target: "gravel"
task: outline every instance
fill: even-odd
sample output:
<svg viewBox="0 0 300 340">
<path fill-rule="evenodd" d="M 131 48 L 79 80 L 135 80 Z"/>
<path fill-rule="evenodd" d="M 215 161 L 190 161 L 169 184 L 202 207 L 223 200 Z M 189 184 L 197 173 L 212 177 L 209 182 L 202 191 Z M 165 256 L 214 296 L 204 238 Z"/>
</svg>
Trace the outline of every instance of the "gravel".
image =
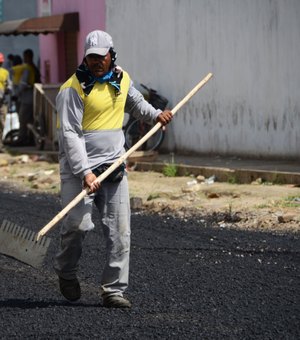
<svg viewBox="0 0 300 340">
<path fill-rule="evenodd" d="M 38 270 L 16 260 L 0 254 L 0 330 L 0 339 L 290 339 L 300 339 L 299 318 L 300 312 L 299 273 L 299 251 L 300 247 L 299 234 L 237 230 L 229 228 L 217 228 L 213 222 L 218 216 L 195 216 L 189 219 L 162 214 L 151 214 L 144 212 L 132 211 L 132 243 L 130 277 L 130 286 L 126 295 L 133 304 L 132 310 L 115 310 L 102 307 L 99 292 L 99 285 L 104 257 L 104 243 L 96 212 L 93 219 L 97 227 L 87 236 L 78 274 L 82 287 L 82 297 L 79 303 L 69 305 L 59 293 L 56 277 L 52 268 L 52 259 L 58 246 L 59 224 L 47 234 L 52 240 L 43 267 Z M 59 197 L 54 195 L 23 193 L 14 188 L 1 185 L 0 221 L 6 219 L 37 232 L 60 211 Z"/>
</svg>

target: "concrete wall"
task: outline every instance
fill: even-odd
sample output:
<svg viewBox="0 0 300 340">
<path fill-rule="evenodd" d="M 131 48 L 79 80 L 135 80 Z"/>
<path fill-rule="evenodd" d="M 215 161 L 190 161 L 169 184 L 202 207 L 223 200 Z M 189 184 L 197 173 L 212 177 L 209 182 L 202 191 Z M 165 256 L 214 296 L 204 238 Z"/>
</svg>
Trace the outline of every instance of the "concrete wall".
<svg viewBox="0 0 300 340">
<path fill-rule="evenodd" d="M 134 80 L 142 82 L 155 88 L 170 100 L 170 107 L 175 106 L 209 71 L 215 75 L 200 92 L 193 97 L 177 114 L 167 132 L 167 137 L 164 147 L 170 151 L 184 151 L 202 154 L 234 155 L 279 158 L 300 158 L 300 69 L 299 65 L 300 45 L 300 0 L 153 0 L 149 1 L 133 0 L 106 0 L 106 29 L 113 37 L 118 56 L 118 63 L 128 70 Z"/>
</svg>

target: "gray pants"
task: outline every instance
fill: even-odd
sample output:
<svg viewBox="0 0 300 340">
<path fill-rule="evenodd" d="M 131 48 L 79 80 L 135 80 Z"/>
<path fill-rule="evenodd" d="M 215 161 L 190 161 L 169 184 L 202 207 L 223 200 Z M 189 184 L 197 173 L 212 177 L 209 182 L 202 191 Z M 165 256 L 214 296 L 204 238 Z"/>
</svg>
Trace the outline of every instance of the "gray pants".
<svg viewBox="0 0 300 340">
<path fill-rule="evenodd" d="M 58 275 L 66 279 L 71 279 L 75 278 L 86 232 L 94 228 L 91 216 L 94 202 L 100 214 L 102 228 L 106 243 L 106 263 L 102 275 L 100 294 L 117 295 L 122 296 L 128 286 L 129 266 L 130 244 L 130 206 L 127 176 L 125 175 L 121 181 L 117 183 L 102 182 L 100 190 L 97 193 L 87 196 L 77 205 L 71 210 L 64 220 L 61 230 L 61 248 L 55 257 L 54 268 Z M 61 187 L 62 204 L 64 208 L 82 189 L 82 181 L 75 177 L 67 180 L 62 180 Z"/>
</svg>

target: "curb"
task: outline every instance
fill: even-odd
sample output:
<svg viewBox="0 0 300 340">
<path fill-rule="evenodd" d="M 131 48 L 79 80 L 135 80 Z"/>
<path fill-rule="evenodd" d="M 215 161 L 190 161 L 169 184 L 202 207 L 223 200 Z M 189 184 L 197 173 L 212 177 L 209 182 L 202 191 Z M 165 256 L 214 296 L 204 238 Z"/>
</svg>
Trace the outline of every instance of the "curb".
<svg viewBox="0 0 300 340">
<path fill-rule="evenodd" d="M 200 166 L 195 166 L 173 163 L 177 168 L 177 174 L 180 176 L 187 176 L 192 175 L 196 176 L 201 175 L 208 178 L 214 175 L 219 182 L 227 182 L 243 184 L 249 184 L 260 178 L 264 182 L 269 182 L 275 184 L 285 184 L 300 185 L 300 172 L 288 172 L 273 170 L 257 170 L 241 168 L 231 168 Z M 127 159 L 129 161 L 135 164 L 135 169 L 141 171 L 151 171 L 162 172 L 167 163 L 158 162 L 154 161 L 157 156 L 158 152 L 137 152 Z M 31 154 L 37 154 L 47 156 L 54 162 L 58 162 L 58 155 L 57 151 L 43 151 L 34 149 L 30 147 L 21 149 L 15 148 L 7 148 L 7 151 L 11 154 L 20 154 L 24 153 Z M 146 158 L 149 161 L 145 161 Z"/>
<path fill-rule="evenodd" d="M 192 175 L 196 176 L 201 175 L 207 178 L 212 176 L 216 176 L 217 181 L 224 182 L 229 182 L 241 184 L 249 184 L 256 180 L 260 178 L 264 182 L 269 182 L 275 184 L 289 184 L 300 185 L 300 173 L 263 170 L 241 169 L 240 168 L 234 169 L 215 167 L 209 167 L 193 166 L 178 164 L 174 164 L 177 168 L 177 172 L 179 176 L 187 176 Z M 136 162 L 135 166 L 135 170 L 142 171 L 149 171 L 162 172 L 166 164 L 164 163 L 160 163 L 140 162 Z"/>
</svg>

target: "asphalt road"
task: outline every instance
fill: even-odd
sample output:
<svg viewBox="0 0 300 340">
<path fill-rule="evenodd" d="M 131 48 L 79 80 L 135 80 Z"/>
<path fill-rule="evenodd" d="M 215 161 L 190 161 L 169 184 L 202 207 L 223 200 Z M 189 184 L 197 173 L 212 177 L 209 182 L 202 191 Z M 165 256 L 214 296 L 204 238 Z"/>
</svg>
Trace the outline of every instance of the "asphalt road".
<svg viewBox="0 0 300 340">
<path fill-rule="evenodd" d="M 87 236 L 78 274 L 82 286 L 83 296 L 78 304 L 68 304 L 61 296 L 58 290 L 56 277 L 52 269 L 52 259 L 58 245 L 58 224 L 49 234 L 52 239 L 43 268 L 37 270 L 12 258 L 0 254 L 0 339 L 290 339 L 300 339 L 300 319 L 300 278 L 299 235 L 266 233 L 212 228 L 212 223 L 218 216 L 200 216 L 191 220 L 177 219 L 171 216 L 149 215 L 132 212 L 132 243 L 130 277 L 130 285 L 127 296 L 133 303 L 132 310 L 114 310 L 103 308 L 99 296 L 99 282 L 103 265 L 104 248 L 102 234 L 95 214 L 96 229 Z M 51 195 L 37 195 L 20 193 L 13 189 L 0 187 L 0 223 L 4 218 L 36 232 L 60 211 L 59 198 Z"/>
</svg>

